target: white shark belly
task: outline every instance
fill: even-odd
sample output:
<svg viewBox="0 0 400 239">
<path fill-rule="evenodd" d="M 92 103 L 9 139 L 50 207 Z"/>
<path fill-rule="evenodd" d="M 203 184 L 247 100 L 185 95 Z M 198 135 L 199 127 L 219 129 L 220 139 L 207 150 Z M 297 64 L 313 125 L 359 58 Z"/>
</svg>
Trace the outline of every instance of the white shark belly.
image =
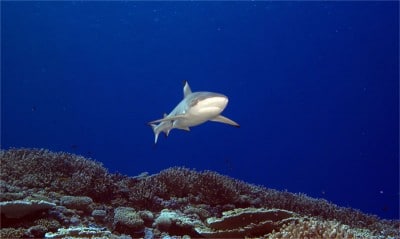
<svg viewBox="0 0 400 239">
<path fill-rule="evenodd" d="M 195 119 L 191 118 L 193 119 L 185 119 L 175 120 L 173 124 L 174 129 L 175 128 L 182 129 L 186 129 L 191 127 L 196 126 L 203 123 L 207 121 L 209 119 Z"/>
<path fill-rule="evenodd" d="M 173 126 L 174 128 L 185 129 L 187 130 L 187 128 L 199 125 L 205 122 L 218 116 L 218 114 L 211 114 L 204 112 L 200 113 L 202 114 L 198 114 L 186 113 L 184 118 L 180 119 L 174 121 Z"/>
</svg>

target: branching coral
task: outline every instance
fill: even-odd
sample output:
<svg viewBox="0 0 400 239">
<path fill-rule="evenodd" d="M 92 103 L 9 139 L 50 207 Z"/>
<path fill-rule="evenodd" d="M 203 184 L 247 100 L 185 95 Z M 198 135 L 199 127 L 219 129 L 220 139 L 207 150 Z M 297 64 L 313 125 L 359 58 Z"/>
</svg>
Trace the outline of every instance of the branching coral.
<svg viewBox="0 0 400 239">
<path fill-rule="evenodd" d="M 11 149 L 9 150 L 0 152 L 0 159 L 1 169 L 0 178 L 15 186 L 46 189 L 49 191 L 57 191 L 72 195 L 85 195 L 100 200 L 106 200 L 108 195 L 112 195 L 112 180 L 106 169 L 99 163 L 85 158 L 81 156 L 65 153 L 56 153 L 40 149 Z"/>
<path fill-rule="evenodd" d="M 222 205 L 237 202 L 241 195 L 248 194 L 251 190 L 251 186 L 240 181 L 211 171 L 198 172 L 185 168 L 175 167 L 160 172 L 159 174 L 155 176 L 157 180 L 165 185 L 165 189 L 169 197 L 187 197 L 189 194 L 197 197 L 197 203 L 205 203 L 213 205 Z"/>
<path fill-rule="evenodd" d="M 323 221 L 313 218 L 304 217 L 299 220 L 283 225 L 279 232 L 274 232 L 268 235 L 270 239 L 275 238 L 291 238 L 306 239 L 317 238 L 315 239 L 324 238 L 340 239 L 345 238 L 371 238 L 372 233 L 366 229 L 354 229 L 337 221 Z"/>
</svg>

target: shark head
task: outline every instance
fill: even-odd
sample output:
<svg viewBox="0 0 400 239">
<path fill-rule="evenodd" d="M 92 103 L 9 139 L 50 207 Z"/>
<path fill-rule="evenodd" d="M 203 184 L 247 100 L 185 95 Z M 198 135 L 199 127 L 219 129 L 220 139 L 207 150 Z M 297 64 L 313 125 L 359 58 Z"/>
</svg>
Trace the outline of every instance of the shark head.
<svg viewBox="0 0 400 239">
<path fill-rule="evenodd" d="M 187 113 L 197 116 L 202 116 L 206 118 L 212 118 L 218 116 L 226 107 L 228 103 L 228 99 L 225 95 L 217 93 L 209 92 L 197 92 L 191 94 L 188 98 L 188 106 Z"/>
</svg>

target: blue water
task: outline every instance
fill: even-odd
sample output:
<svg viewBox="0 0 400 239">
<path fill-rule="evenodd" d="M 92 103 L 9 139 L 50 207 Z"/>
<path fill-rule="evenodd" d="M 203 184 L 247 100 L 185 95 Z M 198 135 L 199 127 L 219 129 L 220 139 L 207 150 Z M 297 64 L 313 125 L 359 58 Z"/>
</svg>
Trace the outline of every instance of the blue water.
<svg viewBox="0 0 400 239">
<path fill-rule="evenodd" d="M 252 183 L 326 199 L 342 206 L 352 207 L 387 218 L 399 218 L 399 57 L 398 2 L 1 2 L 1 148 L 18 147 L 37 147 L 80 154 L 101 161 L 112 172 L 135 175 L 144 171 L 155 173 L 170 166 L 184 166 L 201 170 L 213 170 Z M 239 123 L 242 128 L 211 122 L 192 128 L 191 132 L 173 130 L 168 138 L 161 137 L 155 147 L 153 133 L 147 122 L 161 118 L 164 112 L 169 113 L 182 98 L 182 80 L 188 80 L 193 91 L 211 91 L 226 94 L 230 101 L 223 114 Z"/>
</svg>

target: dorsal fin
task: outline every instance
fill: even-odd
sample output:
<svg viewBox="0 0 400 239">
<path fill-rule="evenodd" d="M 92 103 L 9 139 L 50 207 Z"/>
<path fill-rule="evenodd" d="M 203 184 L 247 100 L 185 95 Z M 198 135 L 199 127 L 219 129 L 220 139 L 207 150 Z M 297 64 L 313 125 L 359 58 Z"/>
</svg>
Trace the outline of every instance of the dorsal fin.
<svg viewBox="0 0 400 239">
<path fill-rule="evenodd" d="M 184 83 L 183 91 L 184 95 L 184 98 L 188 97 L 186 96 L 192 93 L 191 89 L 187 81 L 186 80 L 182 83 Z"/>
</svg>

